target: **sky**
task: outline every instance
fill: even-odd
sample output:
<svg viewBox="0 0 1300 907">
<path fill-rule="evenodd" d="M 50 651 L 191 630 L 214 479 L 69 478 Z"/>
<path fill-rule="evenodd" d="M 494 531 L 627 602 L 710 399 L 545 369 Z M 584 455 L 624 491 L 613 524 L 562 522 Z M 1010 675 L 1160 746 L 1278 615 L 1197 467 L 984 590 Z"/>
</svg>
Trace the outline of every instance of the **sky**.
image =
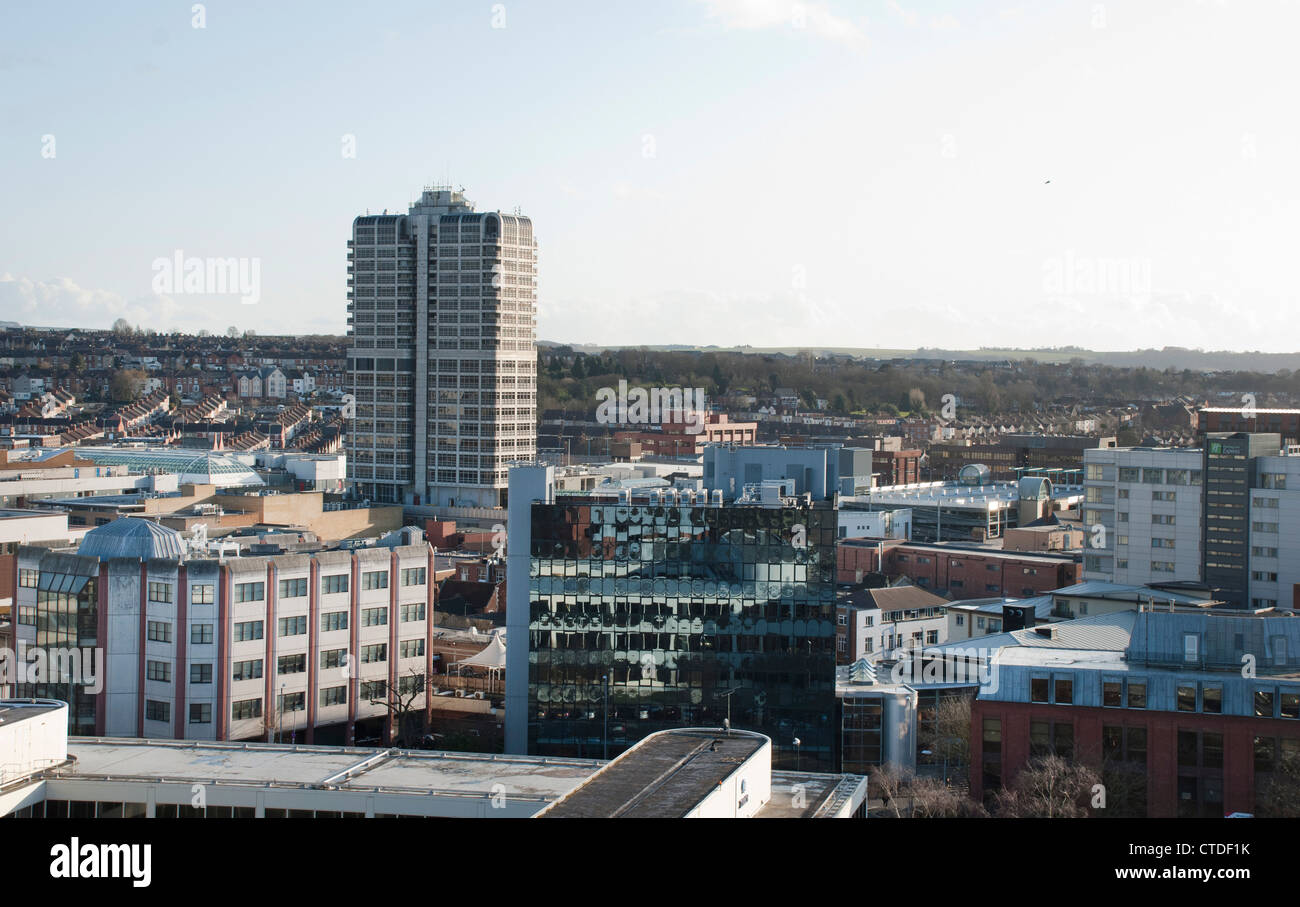
<svg viewBox="0 0 1300 907">
<path fill-rule="evenodd" d="M 566 343 L 943 348 L 1080 346 L 1104 351 L 1167 346 L 1288 352 L 1300 349 L 1290 328 L 1299 294 L 1291 263 L 1300 197 L 1300 119 L 1296 115 L 1298 0 L 988 3 L 905 0 L 440 0 L 436 2 L 145 2 L 122 4 L 6 1 L 0 8 L 0 321 L 107 328 L 118 317 L 159 330 L 342 333 L 346 330 L 346 243 L 356 214 L 403 211 L 427 184 L 454 183 L 482 210 L 521 211 L 533 218 L 539 243 L 539 339 Z M 255 302 L 211 285 L 161 284 L 162 264 L 176 256 L 238 260 L 259 277 Z"/>
</svg>

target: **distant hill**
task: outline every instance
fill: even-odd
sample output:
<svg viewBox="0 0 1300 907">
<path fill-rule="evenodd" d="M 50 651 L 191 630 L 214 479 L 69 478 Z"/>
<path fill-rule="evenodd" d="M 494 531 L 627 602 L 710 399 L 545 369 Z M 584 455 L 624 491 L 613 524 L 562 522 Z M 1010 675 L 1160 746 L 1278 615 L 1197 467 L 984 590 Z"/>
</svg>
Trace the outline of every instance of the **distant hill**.
<svg viewBox="0 0 1300 907">
<path fill-rule="evenodd" d="M 1245 371 L 1275 373 L 1281 370 L 1300 371 L 1300 353 L 1266 353 L 1255 351 L 1209 351 L 1176 347 L 1130 351 L 1095 351 L 1072 347 L 1021 349 L 982 348 L 975 350 L 953 350 L 936 348 L 890 349 L 800 346 L 795 347 L 709 346 L 688 345 L 606 346 L 591 344 L 564 344 L 551 341 L 539 341 L 539 346 L 551 347 L 568 346 L 579 352 L 594 354 L 607 350 L 636 349 L 671 352 L 727 352 L 761 354 L 844 356 L 861 359 L 889 360 L 897 359 L 962 361 L 966 362 L 1028 360 L 1044 363 L 1066 363 L 1077 359 L 1087 364 L 1201 371 Z"/>
</svg>

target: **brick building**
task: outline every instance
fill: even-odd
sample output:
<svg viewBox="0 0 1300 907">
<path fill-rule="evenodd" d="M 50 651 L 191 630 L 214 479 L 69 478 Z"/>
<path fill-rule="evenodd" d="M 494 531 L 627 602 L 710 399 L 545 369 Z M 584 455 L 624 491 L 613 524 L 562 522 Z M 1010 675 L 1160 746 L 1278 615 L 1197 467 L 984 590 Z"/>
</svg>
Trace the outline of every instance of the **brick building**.
<svg viewBox="0 0 1300 907">
<path fill-rule="evenodd" d="M 1143 610 L 1123 612 L 1019 631 L 983 645 L 999 644 L 996 689 L 982 689 L 972 706 L 971 794 L 978 799 L 1013 781 L 1032 756 L 1051 753 L 1095 767 L 1108 787 L 1108 814 L 1159 817 L 1217 817 L 1233 812 L 1257 813 L 1269 811 L 1268 781 L 1285 760 L 1300 758 L 1300 681 L 1295 673 L 1300 650 L 1300 623 L 1292 618 Z M 1243 655 L 1255 656 L 1256 674 L 1246 678 L 1241 669 Z"/>
<path fill-rule="evenodd" d="M 956 600 L 994 596 L 1029 597 L 1078 583 L 1081 567 L 1078 557 L 1066 554 L 1039 552 L 1010 552 L 972 545 L 918 543 L 863 539 L 845 539 L 840 541 L 837 552 L 837 579 L 843 583 L 861 583 L 871 574 L 882 574 L 890 580 L 905 576 L 922 588 L 945 594 Z"/>
</svg>

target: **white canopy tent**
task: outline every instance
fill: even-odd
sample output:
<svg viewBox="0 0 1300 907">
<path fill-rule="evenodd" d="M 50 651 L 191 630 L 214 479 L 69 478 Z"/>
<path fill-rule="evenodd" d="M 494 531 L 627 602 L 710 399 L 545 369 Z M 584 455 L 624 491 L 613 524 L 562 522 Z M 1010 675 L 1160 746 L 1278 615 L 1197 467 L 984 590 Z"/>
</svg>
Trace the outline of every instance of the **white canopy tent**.
<svg viewBox="0 0 1300 907">
<path fill-rule="evenodd" d="M 485 668 L 488 672 L 489 678 L 498 679 L 505 672 L 506 662 L 505 634 L 494 633 L 485 648 L 473 656 L 460 660 L 453 664 L 452 668 L 459 674 L 463 667 L 472 667 Z"/>
</svg>

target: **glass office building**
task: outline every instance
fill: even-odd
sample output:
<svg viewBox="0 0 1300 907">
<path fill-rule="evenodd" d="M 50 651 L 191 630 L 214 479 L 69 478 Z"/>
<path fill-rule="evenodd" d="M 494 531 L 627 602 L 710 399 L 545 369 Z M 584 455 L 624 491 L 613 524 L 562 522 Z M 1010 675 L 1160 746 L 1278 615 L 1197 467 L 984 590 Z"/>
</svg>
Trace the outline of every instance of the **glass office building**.
<svg viewBox="0 0 1300 907">
<path fill-rule="evenodd" d="M 99 642 L 99 610 L 97 573 L 98 561 L 73 555 L 51 555 L 51 570 L 23 571 L 36 581 L 36 604 L 34 615 L 36 648 L 44 651 L 44 682 L 15 684 L 18 697 L 56 699 L 68 702 L 69 734 L 96 735 L 96 699 L 85 683 L 86 671 L 95 666 L 87 662 Z M 104 666 L 101 656 L 96 667 L 102 671 Z"/>
<path fill-rule="evenodd" d="M 762 733 L 774 740 L 773 767 L 817 771 L 836 770 L 838 743 L 835 680 L 835 509 L 823 502 L 772 506 L 706 503 L 614 503 L 572 500 L 530 505 L 527 725 L 527 747 L 530 754 L 612 757 L 645 736 L 667 728 L 724 725 Z"/>
</svg>

